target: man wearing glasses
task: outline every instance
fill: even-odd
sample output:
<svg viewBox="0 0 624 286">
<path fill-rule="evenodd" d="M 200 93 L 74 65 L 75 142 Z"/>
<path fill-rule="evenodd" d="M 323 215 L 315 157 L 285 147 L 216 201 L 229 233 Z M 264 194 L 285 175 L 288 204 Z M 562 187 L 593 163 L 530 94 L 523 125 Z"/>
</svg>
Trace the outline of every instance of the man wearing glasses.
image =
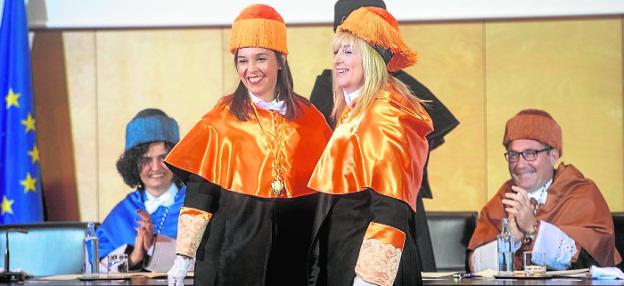
<svg viewBox="0 0 624 286">
<path fill-rule="evenodd" d="M 502 218 L 508 218 L 510 231 L 514 241 L 515 259 L 515 269 L 520 271 L 522 253 L 526 250 L 545 253 L 546 266 L 551 270 L 558 270 L 584 268 L 594 265 L 603 266 L 613 266 L 621 262 L 621 258 L 615 247 L 615 238 L 612 218 L 608 206 L 595 183 L 591 180 L 584 177 L 582 173 L 571 164 L 562 163 L 555 169 L 556 164 L 562 154 L 562 131 L 557 122 L 544 110 L 528 109 L 522 111 L 507 121 L 503 143 L 506 149 L 505 155 L 511 177 L 481 211 L 477 225 L 468 247 L 470 252 L 469 260 L 470 270 L 475 272 L 490 268 L 496 270 L 496 237 L 500 232 L 500 223 Z"/>
</svg>

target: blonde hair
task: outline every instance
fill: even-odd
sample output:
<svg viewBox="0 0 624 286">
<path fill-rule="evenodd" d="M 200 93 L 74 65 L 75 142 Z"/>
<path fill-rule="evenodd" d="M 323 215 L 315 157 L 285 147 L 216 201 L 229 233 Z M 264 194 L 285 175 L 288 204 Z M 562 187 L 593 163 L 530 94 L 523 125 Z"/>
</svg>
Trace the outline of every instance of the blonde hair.
<svg viewBox="0 0 624 286">
<path fill-rule="evenodd" d="M 381 56 L 373 47 L 363 40 L 348 32 L 338 32 L 333 39 L 333 51 L 336 51 L 344 45 L 349 45 L 355 50 L 359 51 L 362 57 L 362 61 L 364 76 L 364 82 L 358 102 L 351 115 L 355 117 L 362 115 L 365 111 L 373 102 L 377 95 L 389 84 L 416 106 L 420 103 L 420 100 L 412 94 L 408 87 L 388 72 L 386 64 Z M 336 84 L 336 80 L 333 80 L 333 91 L 334 107 L 331 114 L 332 118 L 337 122 L 346 106 L 343 89 Z M 335 79 L 335 70 L 332 68 L 332 77 Z"/>
</svg>

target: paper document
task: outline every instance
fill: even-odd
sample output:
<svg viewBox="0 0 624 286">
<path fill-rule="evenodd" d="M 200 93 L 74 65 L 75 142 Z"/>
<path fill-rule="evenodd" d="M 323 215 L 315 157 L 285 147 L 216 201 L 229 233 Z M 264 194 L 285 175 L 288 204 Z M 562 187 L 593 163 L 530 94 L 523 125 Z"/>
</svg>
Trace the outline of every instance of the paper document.
<svg viewBox="0 0 624 286">
<path fill-rule="evenodd" d="M 422 272 L 421 274 L 422 278 L 435 278 L 448 277 L 459 273 L 457 272 Z"/>
<path fill-rule="evenodd" d="M 80 276 L 81 278 L 82 274 L 64 274 L 60 275 L 57 275 L 47 276 L 39 278 L 39 279 L 44 280 L 58 281 L 71 280 L 77 280 Z"/>
<path fill-rule="evenodd" d="M 473 251 L 470 260 L 473 269 L 471 270 L 474 272 L 480 272 L 489 269 L 497 271 L 498 269 L 497 241 L 494 241 L 478 247 Z"/>
<path fill-rule="evenodd" d="M 547 275 L 557 276 L 576 277 L 583 278 L 587 276 L 589 272 L 589 268 L 584 268 L 582 269 L 565 270 L 561 271 L 547 271 Z"/>
<path fill-rule="evenodd" d="M 153 279 L 163 278 L 167 278 L 167 273 L 161 272 L 151 272 L 149 273 L 145 272 L 140 274 L 148 278 Z M 193 278 L 194 276 L 194 272 L 188 272 L 186 276 L 188 278 Z"/>
<path fill-rule="evenodd" d="M 476 276 L 487 278 L 494 278 L 494 274 L 495 276 L 498 272 L 494 270 L 490 269 L 487 269 L 482 271 L 474 273 L 472 273 Z"/>
<path fill-rule="evenodd" d="M 153 252 L 151 257 L 145 268 L 146 269 L 152 272 L 167 272 L 172 266 L 176 256 L 176 240 L 172 238 L 165 235 L 157 235 L 153 244 Z"/>
</svg>

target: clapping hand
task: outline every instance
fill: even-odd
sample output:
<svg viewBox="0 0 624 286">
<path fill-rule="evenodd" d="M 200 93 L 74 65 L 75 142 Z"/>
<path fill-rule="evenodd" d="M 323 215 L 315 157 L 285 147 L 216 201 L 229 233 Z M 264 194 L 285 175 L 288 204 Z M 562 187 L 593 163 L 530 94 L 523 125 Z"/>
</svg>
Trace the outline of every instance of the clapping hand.
<svg viewBox="0 0 624 286">
<path fill-rule="evenodd" d="M 136 228 L 137 234 L 135 240 L 134 248 L 129 258 L 129 263 L 131 267 L 134 266 L 143 260 L 148 249 L 152 246 L 153 240 L 153 230 L 154 226 L 150 216 L 146 211 L 138 209 L 137 212 L 139 218 L 137 221 L 138 227 Z"/>
<path fill-rule="evenodd" d="M 536 219 L 533 210 L 534 210 L 528 198 L 527 191 L 517 186 L 512 186 L 513 192 L 505 193 L 505 198 L 501 201 L 503 203 L 510 222 L 510 230 L 515 240 L 520 240 L 524 235 L 524 233 L 529 232 L 536 222 Z"/>
</svg>

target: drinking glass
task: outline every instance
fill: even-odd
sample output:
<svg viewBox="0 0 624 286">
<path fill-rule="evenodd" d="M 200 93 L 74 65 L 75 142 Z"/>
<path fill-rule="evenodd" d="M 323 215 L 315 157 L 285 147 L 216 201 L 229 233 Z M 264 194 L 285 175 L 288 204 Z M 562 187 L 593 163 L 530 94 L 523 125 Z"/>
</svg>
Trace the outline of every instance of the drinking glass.
<svg viewBox="0 0 624 286">
<path fill-rule="evenodd" d="M 112 254 L 108 256 L 108 273 L 128 273 L 128 255 L 124 253 L 120 254 Z"/>
<path fill-rule="evenodd" d="M 523 260 L 524 272 L 525 276 L 529 277 L 538 276 L 542 276 L 546 275 L 545 253 L 543 252 L 531 251 L 527 251 L 523 253 Z"/>
</svg>

